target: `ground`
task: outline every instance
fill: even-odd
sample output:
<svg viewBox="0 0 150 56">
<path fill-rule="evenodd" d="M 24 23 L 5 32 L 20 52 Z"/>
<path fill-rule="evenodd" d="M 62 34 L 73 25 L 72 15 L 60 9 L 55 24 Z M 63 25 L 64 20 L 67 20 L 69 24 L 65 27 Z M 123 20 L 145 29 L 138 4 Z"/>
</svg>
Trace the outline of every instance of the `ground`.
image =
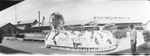
<svg viewBox="0 0 150 56">
<path fill-rule="evenodd" d="M 6 54 L 21 54 L 19 53 L 23 54 L 21 53 L 26 54 L 47 54 L 45 55 L 50 54 L 63 54 L 61 55 L 66 54 L 83 54 L 78 52 L 65 51 L 57 50 L 53 50 L 45 48 L 42 48 L 43 45 L 44 47 L 44 42 L 37 42 L 27 41 L 29 42 L 25 41 L 12 40 L 8 40 L 4 39 L 2 44 L 0 46 L 0 52 Z"/>
<path fill-rule="evenodd" d="M 50 55 L 54 54 L 65 55 L 69 55 L 69 54 L 73 55 L 71 54 L 76 55 L 90 55 L 88 54 L 92 55 L 90 54 L 95 55 L 108 54 L 112 54 L 112 55 L 116 54 L 120 54 L 129 55 L 133 53 L 131 53 L 130 44 L 130 38 L 129 37 L 121 39 L 119 44 L 118 48 L 112 51 L 106 52 L 89 53 L 88 51 L 88 53 L 86 52 L 69 51 L 59 50 L 53 50 L 45 48 L 42 48 L 43 45 L 44 47 L 44 42 L 40 42 L 26 41 L 12 40 L 7 40 L 6 38 L 4 39 L 2 44 L 0 44 L 0 50 L 1 54 L 39 54 Z M 138 42 L 137 46 L 142 45 L 140 44 L 144 43 L 143 36 L 139 34 L 141 34 L 142 33 L 138 33 L 139 35 L 137 41 L 138 41 L 137 44 Z M 138 52 L 140 54 L 141 54 L 139 50 Z M 144 54 L 143 52 L 142 54 Z"/>
</svg>

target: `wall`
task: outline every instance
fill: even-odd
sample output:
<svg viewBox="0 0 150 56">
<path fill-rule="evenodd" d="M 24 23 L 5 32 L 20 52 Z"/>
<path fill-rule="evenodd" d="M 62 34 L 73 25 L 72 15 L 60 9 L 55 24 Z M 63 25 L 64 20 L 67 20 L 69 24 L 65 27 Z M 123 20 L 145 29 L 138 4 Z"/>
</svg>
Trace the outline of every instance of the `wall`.
<svg viewBox="0 0 150 56">
<path fill-rule="evenodd" d="M 15 28 L 16 27 L 11 24 L 9 23 L 4 26 L 0 28 L 4 30 L 6 35 L 10 35 L 16 32 L 18 30 Z M 9 30 L 10 28 L 10 32 Z"/>
</svg>

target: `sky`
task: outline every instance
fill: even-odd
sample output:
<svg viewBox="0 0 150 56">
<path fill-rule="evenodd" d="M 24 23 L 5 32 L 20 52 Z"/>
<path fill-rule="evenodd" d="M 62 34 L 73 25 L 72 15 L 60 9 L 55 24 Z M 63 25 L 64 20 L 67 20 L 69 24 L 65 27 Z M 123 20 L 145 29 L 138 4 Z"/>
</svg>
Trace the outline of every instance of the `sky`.
<svg viewBox="0 0 150 56">
<path fill-rule="evenodd" d="M 36 19 L 38 20 L 38 11 L 40 11 L 41 15 L 41 21 L 43 16 L 45 17 L 45 22 L 48 22 L 49 16 L 50 18 L 51 13 L 58 11 L 64 16 L 66 22 L 67 21 L 73 21 L 78 20 L 86 22 L 86 21 L 94 19 L 95 16 L 106 17 L 130 17 L 130 20 L 136 21 L 140 21 L 145 23 L 146 22 L 149 20 L 150 16 L 150 1 L 144 0 L 26 0 L 17 4 L 16 5 L 16 15 L 15 12 L 15 6 L 12 6 L 2 11 L 0 11 L 0 25 L 1 23 L 5 23 L 12 22 L 10 23 L 15 24 L 17 19 L 17 21 L 33 20 Z M 17 17 L 16 21 L 15 19 L 15 14 Z"/>
</svg>

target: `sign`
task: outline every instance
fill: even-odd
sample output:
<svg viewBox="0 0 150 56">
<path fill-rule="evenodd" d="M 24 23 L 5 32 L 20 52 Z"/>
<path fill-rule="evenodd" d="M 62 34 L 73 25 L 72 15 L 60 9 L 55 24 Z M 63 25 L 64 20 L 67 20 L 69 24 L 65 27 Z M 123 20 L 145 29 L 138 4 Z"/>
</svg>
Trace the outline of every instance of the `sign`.
<svg viewBox="0 0 150 56">
<path fill-rule="evenodd" d="M 130 19 L 130 17 L 100 17 L 98 16 L 93 18 L 98 19 L 111 19 L 109 20 L 114 19 Z"/>
</svg>

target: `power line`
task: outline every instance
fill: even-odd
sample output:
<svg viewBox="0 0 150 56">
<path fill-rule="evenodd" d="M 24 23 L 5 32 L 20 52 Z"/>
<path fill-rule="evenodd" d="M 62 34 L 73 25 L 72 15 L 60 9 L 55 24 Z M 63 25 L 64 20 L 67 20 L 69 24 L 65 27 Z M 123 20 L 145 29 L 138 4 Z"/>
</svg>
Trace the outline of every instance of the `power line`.
<svg viewBox="0 0 150 56">
<path fill-rule="evenodd" d="M 15 5 L 15 23 L 17 23 L 17 5 Z"/>
<path fill-rule="evenodd" d="M 48 6 L 50 7 L 46 9 L 49 9 L 53 7 L 58 4 L 61 0 L 58 0 L 58 1 L 50 6 Z M 43 8 L 42 12 L 44 10 Z"/>
<path fill-rule="evenodd" d="M 49 9 L 53 7 L 58 4 L 61 0 L 59 0 L 57 1 L 51 5 L 47 7 L 50 7 L 46 9 L 48 9 Z M 40 10 L 40 12 L 44 12 L 44 9 L 42 10 Z M 32 14 L 28 15 L 31 16 L 32 16 Z M 45 11 L 46 12 L 48 10 Z"/>
<path fill-rule="evenodd" d="M 60 2 L 62 0 L 60 0 L 58 1 L 52 5 L 51 4 L 50 8 L 54 6 Z M 48 7 L 48 9 L 49 9 L 49 8 Z"/>
</svg>

